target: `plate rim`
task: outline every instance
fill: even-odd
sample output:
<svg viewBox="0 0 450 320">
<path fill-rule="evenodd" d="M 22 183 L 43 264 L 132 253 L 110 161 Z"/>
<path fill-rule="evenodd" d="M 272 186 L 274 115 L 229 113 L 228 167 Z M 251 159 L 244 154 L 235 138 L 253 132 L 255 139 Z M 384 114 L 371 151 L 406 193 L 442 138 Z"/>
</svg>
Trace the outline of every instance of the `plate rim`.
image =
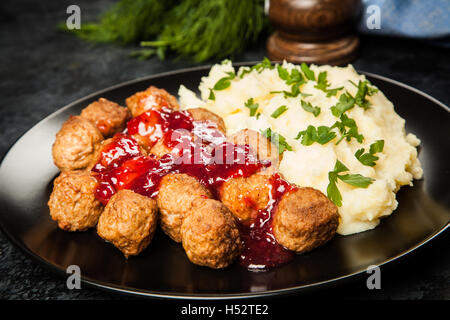
<svg viewBox="0 0 450 320">
<path fill-rule="evenodd" d="M 285 295 L 305 292 L 309 290 L 322 288 L 333 283 L 338 282 L 342 283 L 345 280 L 355 279 L 366 271 L 366 269 L 361 269 L 352 273 L 318 282 L 281 289 L 268 290 L 259 292 L 235 293 L 213 294 L 215 293 L 177 293 L 158 291 L 146 290 L 111 284 L 81 275 L 81 282 L 91 287 L 115 294 L 122 294 L 137 297 L 164 299 L 207 300 L 250 299 Z M 149 75 L 122 82 L 94 92 L 77 99 L 51 113 L 32 126 L 14 141 L 9 146 L 0 163 L 0 174 L 2 170 L 3 163 L 13 149 L 22 139 L 26 135 L 37 128 L 45 122 L 75 105 L 91 98 L 121 87 L 162 77 L 210 69 L 214 64 L 204 65 L 173 70 Z M 48 270 L 62 277 L 68 275 L 63 269 L 44 259 L 19 241 L 7 231 L 2 220 L 0 218 L 0 229 L 9 241 L 17 247 L 24 253 L 33 259 Z M 406 89 L 422 96 L 431 101 L 449 113 L 450 113 L 450 108 L 439 100 L 424 92 L 409 85 L 393 79 L 373 73 L 355 69 L 360 74 L 384 81 Z M 376 265 L 380 267 L 389 264 L 415 251 L 445 232 L 450 226 L 450 220 L 443 227 L 407 250 L 400 253 Z M 258 61 L 235 62 L 232 67 L 238 67 L 252 65 L 260 62 Z M 271 63 L 280 63 L 280 61 L 274 61 Z"/>
</svg>

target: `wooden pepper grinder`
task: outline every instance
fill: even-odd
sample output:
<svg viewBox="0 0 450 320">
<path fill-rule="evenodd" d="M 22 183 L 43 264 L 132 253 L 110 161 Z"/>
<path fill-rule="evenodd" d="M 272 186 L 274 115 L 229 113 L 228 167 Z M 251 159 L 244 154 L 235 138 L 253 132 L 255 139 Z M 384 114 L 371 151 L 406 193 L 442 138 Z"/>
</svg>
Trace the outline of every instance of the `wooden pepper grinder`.
<svg viewBox="0 0 450 320">
<path fill-rule="evenodd" d="M 355 58 L 360 39 L 354 33 L 355 25 L 361 13 L 361 0 L 270 0 L 269 17 L 272 24 L 277 30 L 268 38 L 267 49 L 269 58 L 274 61 L 280 61 L 284 59 L 294 63 L 307 63 L 341 65 L 347 64 Z"/>
</svg>

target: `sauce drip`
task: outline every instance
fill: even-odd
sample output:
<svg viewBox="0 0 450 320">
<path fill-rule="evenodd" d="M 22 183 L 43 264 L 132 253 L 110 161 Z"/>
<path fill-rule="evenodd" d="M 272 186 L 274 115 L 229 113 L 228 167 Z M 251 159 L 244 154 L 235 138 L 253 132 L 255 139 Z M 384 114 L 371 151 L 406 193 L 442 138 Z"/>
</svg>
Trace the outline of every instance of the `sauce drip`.
<svg viewBox="0 0 450 320">
<path fill-rule="evenodd" d="M 227 142 L 225 136 L 219 131 L 214 123 L 207 121 L 198 122 L 193 120 L 187 111 L 174 111 L 164 107 L 160 110 L 150 110 L 130 120 L 127 125 L 127 133 L 119 133 L 114 136 L 112 142 L 102 149 L 100 159 L 92 171 L 98 182 L 95 197 L 105 205 L 116 192 L 123 189 L 128 189 L 152 198 L 157 196 L 161 179 L 168 173 L 184 173 L 194 177 L 203 185 L 209 189 L 215 198 L 218 198 L 218 191 L 221 185 L 230 178 L 247 177 L 270 165 L 270 161 L 259 161 L 249 145 L 238 145 Z M 243 243 L 243 250 L 238 263 L 252 271 L 266 270 L 288 262 L 293 258 L 294 253 L 284 248 L 277 243 L 272 231 L 272 219 L 277 205 L 283 195 L 296 189 L 275 173 L 270 179 L 271 195 L 270 200 L 266 208 L 259 210 L 254 220 L 246 224 L 238 221 L 238 225 Z M 153 155 L 145 156 L 141 153 L 138 142 L 131 135 L 141 135 L 151 147 L 161 138 L 165 145 L 175 151 L 156 159 Z"/>
<path fill-rule="evenodd" d="M 243 249 L 240 256 L 239 263 L 243 266 L 252 271 L 264 271 L 287 263 L 293 259 L 295 255 L 292 251 L 286 249 L 278 244 L 273 234 L 272 223 L 273 217 L 277 206 L 283 195 L 289 192 L 296 190 L 296 187 L 283 180 L 278 174 L 273 174 L 270 180 L 271 196 L 268 204 L 265 209 L 259 210 L 254 220 L 247 224 L 239 223 L 240 234 L 243 242 Z"/>
</svg>

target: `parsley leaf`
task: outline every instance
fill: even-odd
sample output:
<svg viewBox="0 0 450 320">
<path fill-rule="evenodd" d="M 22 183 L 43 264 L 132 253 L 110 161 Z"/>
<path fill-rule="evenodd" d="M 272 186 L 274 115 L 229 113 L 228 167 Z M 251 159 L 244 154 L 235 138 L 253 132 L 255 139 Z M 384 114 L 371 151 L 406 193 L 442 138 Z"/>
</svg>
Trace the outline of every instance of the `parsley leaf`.
<svg viewBox="0 0 450 320">
<path fill-rule="evenodd" d="M 378 89 L 369 86 L 370 82 L 368 80 L 362 81 L 360 80 L 356 85 L 353 81 L 349 80 L 352 84 L 358 88 L 357 92 L 354 98 L 357 105 L 366 110 L 370 108 L 370 102 L 366 99 L 366 95 L 371 96 L 377 92 L 378 92 Z"/>
<path fill-rule="evenodd" d="M 250 111 L 250 117 L 255 116 L 258 109 L 259 105 L 258 103 L 254 103 L 254 102 L 253 98 L 251 98 L 245 103 L 245 107 L 247 107 Z"/>
<path fill-rule="evenodd" d="M 337 186 L 337 181 L 338 179 L 342 181 L 355 187 L 362 188 L 367 188 L 375 179 L 369 177 L 365 177 L 359 174 L 338 174 L 349 170 L 343 163 L 336 159 L 334 170 L 328 173 L 329 179 L 329 183 L 327 187 L 327 195 L 330 200 L 335 203 L 338 207 L 342 206 L 342 196 Z"/>
<path fill-rule="evenodd" d="M 284 68 L 280 65 L 278 65 L 277 68 L 278 74 L 281 79 L 287 81 L 291 78 L 290 77 L 288 70 Z"/>
<path fill-rule="evenodd" d="M 285 98 L 290 97 L 296 97 L 300 94 L 300 85 L 301 85 L 306 82 L 305 81 L 301 73 L 296 69 L 292 69 L 291 73 L 289 75 L 289 71 L 281 66 L 282 65 L 278 65 L 277 68 L 278 74 L 280 78 L 286 82 L 286 84 L 291 85 L 291 91 L 273 91 L 269 93 L 284 93 Z"/>
<path fill-rule="evenodd" d="M 262 61 L 259 63 L 251 67 L 247 67 L 243 68 L 241 73 L 240 76 L 241 79 L 247 74 L 251 73 L 254 69 L 255 70 L 259 73 L 260 73 L 265 69 L 272 69 L 275 67 L 267 57 L 264 57 Z"/>
<path fill-rule="evenodd" d="M 301 105 L 304 110 L 311 113 L 316 117 L 320 114 L 321 110 L 320 107 L 314 106 L 311 103 L 301 100 Z"/>
<path fill-rule="evenodd" d="M 346 174 L 344 175 L 338 175 L 338 178 L 342 181 L 355 187 L 362 188 L 367 188 L 375 179 L 369 177 L 365 177 L 359 174 Z"/>
<path fill-rule="evenodd" d="M 324 126 L 320 126 L 316 129 L 313 125 L 309 125 L 306 130 L 299 132 L 295 139 L 297 140 L 302 138 L 301 143 L 304 145 L 308 146 L 316 142 L 322 145 L 327 143 L 336 137 L 336 133 L 332 131 L 330 127 Z"/>
<path fill-rule="evenodd" d="M 340 96 L 339 101 L 336 105 L 331 107 L 330 109 L 331 111 L 334 116 L 339 118 L 342 114 L 348 110 L 353 108 L 355 103 L 355 100 L 349 95 L 344 93 Z"/>
<path fill-rule="evenodd" d="M 279 154 L 282 154 L 285 150 L 292 151 L 292 147 L 288 144 L 285 138 L 281 135 L 271 130 L 271 128 L 267 128 L 266 130 L 262 131 L 261 130 L 261 134 L 271 141 L 272 143 L 278 147 Z"/>
<path fill-rule="evenodd" d="M 304 63 L 301 64 L 301 69 L 307 79 L 314 81 L 315 81 L 315 75 L 313 71 Z"/>
<path fill-rule="evenodd" d="M 215 95 L 212 89 L 210 89 L 210 94 L 208 98 L 210 100 L 215 100 Z"/>
<path fill-rule="evenodd" d="M 377 140 L 377 141 L 370 145 L 370 148 L 368 153 L 364 153 L 365 149 L 363 148 L 357 150 L 355 154 L 355 156 L 363 165 L 370 166 L 374 166 L 376 165 L 375 161 L 376 161 L 380 158 L 376 156 L 375 157 L 375 153 L 382 152 L 384 147 L 384 140 Z"/>
<path fill-rule="evenodd" d="M 328 83 L 327 78 L 327 71 L 324 71 L 319 73 L 317 81 L 317 85 L 314 87 L 325 92 L 327 97 L 335 96 L 339 90 L 341 90 L 345 87 L 340 87 L 332 89 L 327 89 L 330 84 Z"/>
<path fill-rule="evenodd" d="M 337 87 L 339 88 L 327 89 L 326 91 L 327 95 L 326 95 L 327 97 L 336 96 L 337 92 L 343 89 L 345 87 Z"/>
<path fill-rule="evenodd" d="M 338 129 L 342 135 L 340 139 L 336 142 L 336 146 L 337 145 L 345 138 L 350 142 L 351 138 L 355 138 L 361 144 L 364 138 L 363 135 L 359 134 L 358 129 L 358 128 L 355 121 L 344 114 L 342 114 L 340 118 L 340 121 L 336 121 L 331 128 L 338 128 Z"/>
<path fill-rule="evenodd" d="M 224 77 L 218 80 L 218 82 L 214 85 L 213 90 L 219 91 L 227 88 L 231 85 L 231 81 L 229 80 L 233 80 L 235 78 L 235 74 L 232 72 L 227 72 L 225 73 L 229 75 L 226 77 Z"/>
<path fill-rule="evenodd" d="M 320 72 L 318 76 L 317 85 L 315 85 L 315 88 L 319 89 L 325 92 L 326 92 L 326 90 L 329 85 L 329 84 L 326 77 L 327 77 L 327 72 L 325 71 L 321 72 Z"/>
<path fill-rule="evenodd" d="M 382 152 L 384 148 L 384 140 L 377 140 L 377 141 L 370 145 L 370 153 L 373 154 L 380 152 Z"/>
<path fill-rule="evenodd" d="M 284 104 L 283 106 L 281 106 L 274 111 L 271 115 L 271 117 L 275 118 L 275 119 L 279 117 L 282 114 L 288 109 Z"/>
</svg>

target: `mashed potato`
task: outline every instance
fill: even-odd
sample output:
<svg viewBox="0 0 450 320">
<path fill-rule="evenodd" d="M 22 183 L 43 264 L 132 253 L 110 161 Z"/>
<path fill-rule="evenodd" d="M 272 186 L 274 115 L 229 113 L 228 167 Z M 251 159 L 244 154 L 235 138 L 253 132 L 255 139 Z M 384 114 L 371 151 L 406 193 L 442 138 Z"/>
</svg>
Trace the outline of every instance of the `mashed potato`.
<svg viewBox="0 0 450 320">
<path fill-rule="evenodd" d="M 281 93 L 270 93 L 276 91 L 291 91 L 291 86 L 281 79 L 276 68 L 251 71 L 240 78 L 243 68 L 238 71 L 230 86 L 223 90 L 214 90 L 215 101 L 210 99 L 211 90 L 219 79 L 228 76 L 227 72 L 235 72 L 230 61 L 226 61 L 212 67 L 208 76 L 203 78 L 199 86 L 201 95 L 200 99 L 191 91 L 182 85 L 179 90 L 180 103 L 183 109 L 198 107 L 205 108 L 221 116 L 225 122 L 228 136 L 246 127 L 260 132 L 268 128 L 284 137 L 293 150 L 284 152 L 280 165 L 280 171 L 287 180 L 300 186 L 310 186 L 320 190 L 326 194 L 329 181 L 328 173 L 333 170 L 337 159 L 350 170 L 344 173 L 357 174 L 375 179 L 367 188 L 359 188 L 338 180 L 337 186 L 342 196 L 342 204 L 339 208 L 340 222 L 338 234 L 346 235 L 372 229 L 378 225 L 380 217 L 390 215 L 397 206 L 395 194 L 402 185 L 412 185 L 412 180 L 421 178 L 423 172 L 417 156 L 416 146 L 421 142 L 414 135 L 405 133 L 405 121 L 394 110 L 394 106 L 381 91 L 366 97 L 370 104 L 370 108 L 366 110 L 356 105 L 344 113 L 356 122 L 359 132 L 364 138 L 361 144 L 354 138 L 349 141 L 345 138 L 337 145 L 341 133 L 335 129 L 337 137 L 325 144 L 314 143 L 310 145 L 303 145 L 300 139 L 295 139 L 300 131 L 306 130 L 309 125 L 331 127 L 339 118 L 333 115 L 330 108 L 338 103 L 340 95 L 348 91 L 354 98 L 358 88 L 348 80 L 357 83 L 365 80 L 364 75 L 359 75 L 351 65 L 345 67 L 319 66 L 311 65 L 310 69 L 315 73 L 316 81 L 310 80 L 300 86 L 300 91 L 310 95 L 299 95 L 295 97 L 286 97 Z M 375 156 L 379 157 L 375 166 L 364 165 L 355 156 L 355 152 L 362 147 L 368 152 L 370 145 L 378 140 L 384 140 L 384 150 Z M 327 93 L 316 88 L 318 73 L 326 71 L 329 88 L 343 87 L 336 95 L 327 97 Z M 259 117 L 250 116 L 250 110 L 244 104 L 251 98 L 259 105 L 257 110 Z M 321 110 L 318 116 L 301 108 L 301 99 L 313 106 L 318 106 Z M 301 71 L 301 67 L 284 62 L 282 66 L 290 72 L 295 68 Z M 287 110 L 275 119 L 272 115 L 281 106 L 286 106 Z"/>
</svg>

